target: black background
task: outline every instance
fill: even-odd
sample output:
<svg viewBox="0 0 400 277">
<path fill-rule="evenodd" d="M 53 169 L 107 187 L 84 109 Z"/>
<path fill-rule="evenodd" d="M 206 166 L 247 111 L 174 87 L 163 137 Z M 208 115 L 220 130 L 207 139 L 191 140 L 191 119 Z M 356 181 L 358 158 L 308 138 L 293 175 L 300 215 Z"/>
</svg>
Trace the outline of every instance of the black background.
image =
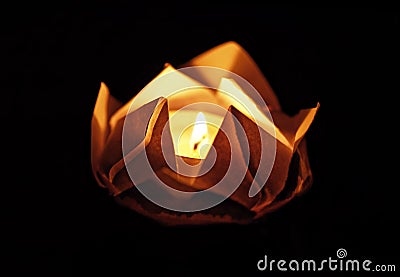
<svg viewBox="0 0 400 277">
<path fill-rule="evenodd" d="M 256 264 L 266 253 L 270 259 L 322 259 L 336 256 L 337 248 L 346 248 L 349 258 L 370 259 L 376 264 L 398 264 L 398 214 L 396 209 L 399 180 L 396 167 L 398 140 L 396 135 L 398 107 L 394 97 L 397 93 L 399 15 L 395 10 L 363 9 L 314 9 L 227 4 L 221 5 L 203 3 L 179 5 L 150 3 L 146 6 L 99 2 L 92 5 L 59 4 L 41 5 L 35 3 L 3 10 L 1 41 L 2 52 L 1 113 L 2 166 L 1 193 L 1 269 L 16 273 L 49 272 L 56 276 L 126 271 L 128 276 L 136 276 L 140 270 L 174 273 L 212 273 L 217 271 L 257 273 Z M 123 101 L 128 100 L 153 78 L 167 61 L 177 66 L 204 51 L 228 40 L 235 40 L 249 52 L 270 82 L 287 114 L 293 114 L 302 108 L 310 108 L 320 101 L 321 107 L 307 135 L 310 160 L 315 180 L 310 191 L 269 216 L 262 222 L 245 226 L 232 225 L 172 228 L 164 227 L 119 206 L 96 183 L 91 173 L 90 158 L 90 121 L 100 82 L 105 81 L 115 96 Z"/>
</svg>

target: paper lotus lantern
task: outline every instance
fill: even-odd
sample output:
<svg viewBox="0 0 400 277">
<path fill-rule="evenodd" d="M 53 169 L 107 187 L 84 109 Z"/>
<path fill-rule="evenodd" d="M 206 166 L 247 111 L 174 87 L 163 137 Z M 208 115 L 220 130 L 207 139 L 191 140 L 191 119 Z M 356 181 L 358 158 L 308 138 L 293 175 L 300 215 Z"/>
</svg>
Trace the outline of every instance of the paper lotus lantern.
<svg viewBox="0 0 400 277">
<path fill-rule="evenodd" d="M 113 97 L 105 83 L 101 85 L 92 120 L 92 168 L 98 184 L 107 189 L 117 202 L 145 216 L 167 225 L 225 223 L 249 223 L 257 220 L 286 203 L 309 187 L 313 181 L 304 137 L 319 107 L 301 110 L 297 115 L 290 117 L 282 112 L 277 98 L 267 81 L 251 57 L 236 42 L 226 42 L 196 57 L 177 69 L 166 63 L 164 70 L 127 103 L 123 104 Z"/>
</svg>

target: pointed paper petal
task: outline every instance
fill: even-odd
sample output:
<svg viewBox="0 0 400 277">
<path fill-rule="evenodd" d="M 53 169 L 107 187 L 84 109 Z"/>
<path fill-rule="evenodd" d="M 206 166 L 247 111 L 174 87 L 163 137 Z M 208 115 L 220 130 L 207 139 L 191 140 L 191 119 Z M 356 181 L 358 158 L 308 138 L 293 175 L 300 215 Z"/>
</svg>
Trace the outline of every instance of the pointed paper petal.
<svg viewBox="0 0 400 277">
<path fill-rule="evenodd" d="M 99 169 L 100 164 L 101 156 L 104 150 L 105 144 L 110 132 L 109 120 L 114 113 L 118 109 L 122 106 L 122 103 L 117 100 L 110 94 L 107 86 L 102 82 L 99 91 L 98 97 L 95 106 L 92 119 L 91 126 L 91 157 L 92 169 L 96 178 L 99 183 L 102 181 L 98 178 L 97 173 Z"/>
<path fill-rule="evenodd" d="M 304 109 L 300 110 L 297 114 L 291 117 L 281 112 L 273 112 L 271 113 L 274 120 L 275 125 L 279 128 L 292 146 L 293 150 L 295 150 L 298 144 L 304 136 L 311 124 L 319 108 L 319 104 L 318 102 L 315 108 L 308 109 Z"/>
<path fill-rule="evenodd" d="M 271 117 L 269 117 L 264 113 L 259 108 L 250 97 L 246 95 L 246 94 L 234 80 L 225 78 L 222 78 L 218 89 L 226 93 L 220 93 L 229 99 L 226 101 L 230 101 L 232 106 L 233 106 L 243 114 L 252 120 L 272 136 L 277 138 L 278 140 L 289 148 L 292 148 L 292 145 L 282 133 L 274 124 Z"/>
<path fill-rule="evenodd" d="M 235 73 L 244 78 L 256 88 L 270 107 L 270 109 L 279 111 L 281 108 L 278 100 L 270 85 L 250 55 L 238 44 L 236 42 L 230 41 L 217 46 L 203 53 L 189 61 L 183 66 L 211 66 L 224 69 Z"/>
</svg>

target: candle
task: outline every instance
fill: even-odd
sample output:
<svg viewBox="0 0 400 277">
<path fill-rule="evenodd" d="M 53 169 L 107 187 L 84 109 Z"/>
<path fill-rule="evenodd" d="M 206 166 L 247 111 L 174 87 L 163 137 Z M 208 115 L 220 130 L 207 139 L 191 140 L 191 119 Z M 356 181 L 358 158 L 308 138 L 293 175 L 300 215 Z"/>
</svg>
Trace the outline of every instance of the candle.
<svg viewBox="0 0 400 277">
<path fill-rule="evenodd" d="M 206 156 L 216 135 L 218 129 L 215 126 L 221 118 L 213 114 L 205 112 L 201 112 L 194 110 L 185 110 L 181 111 L 171 111 L 170 128 L 176 155 L 189 158 L 200 159 L 204 159 Z M 208 120 L 212 120 L 212 122 Z"/>
<path fill-rule="evenodd" d="M 193 126 L 189 143 L 189 149 L 193 154 L 195 157 L 202 158 L 202 159 L 206 156 L 201 154 L 205 152 L 203 151 L 203 147 L 209 147 L 208 140 L 208 132 L 207 123 L 204 114 L 201 112 L 199 112 L 196 118 L 195 124 Z M 178 145 L 181 148 L 182 145 L 186 146 L 187 145 L 186 141 L 180 141 Z"/>
</svg>

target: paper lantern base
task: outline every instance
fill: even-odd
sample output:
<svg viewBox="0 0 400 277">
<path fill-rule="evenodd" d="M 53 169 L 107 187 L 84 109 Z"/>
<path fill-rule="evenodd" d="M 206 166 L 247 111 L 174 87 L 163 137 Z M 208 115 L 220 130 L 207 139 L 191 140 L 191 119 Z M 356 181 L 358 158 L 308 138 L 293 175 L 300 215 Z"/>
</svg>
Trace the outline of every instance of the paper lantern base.
<svg viewBox="0 0 400 277">
<path fill-rule="evenodd" d="M 130 209 L 144 216 L 152 219 L 164 225 L 174 226 L 179 225 L 196 225 L 219 224 L 231 223 L 234 224 L 249 224 L 263 219 L 265 215 L 279 208 L 288 202 L 298 194 L 300 186 L 302 192 L 310 186 L 312 181 L 312 177 L 308 176 L 301 181 L 303 169 L 301 160 L 303 147 L 301 147 L 294 154 L 291 162 L 288 176 L 285 188 L 268 207 L 259 214 L 244 207 L 228 198 L 223 202 L 216 206 L 202 211 L 186 213 L 168 210 L 153 203 L 146 198 L 134 187 L 122 193 L 115 197 L 115 201 L 121 205 Z"/>
</svg>

